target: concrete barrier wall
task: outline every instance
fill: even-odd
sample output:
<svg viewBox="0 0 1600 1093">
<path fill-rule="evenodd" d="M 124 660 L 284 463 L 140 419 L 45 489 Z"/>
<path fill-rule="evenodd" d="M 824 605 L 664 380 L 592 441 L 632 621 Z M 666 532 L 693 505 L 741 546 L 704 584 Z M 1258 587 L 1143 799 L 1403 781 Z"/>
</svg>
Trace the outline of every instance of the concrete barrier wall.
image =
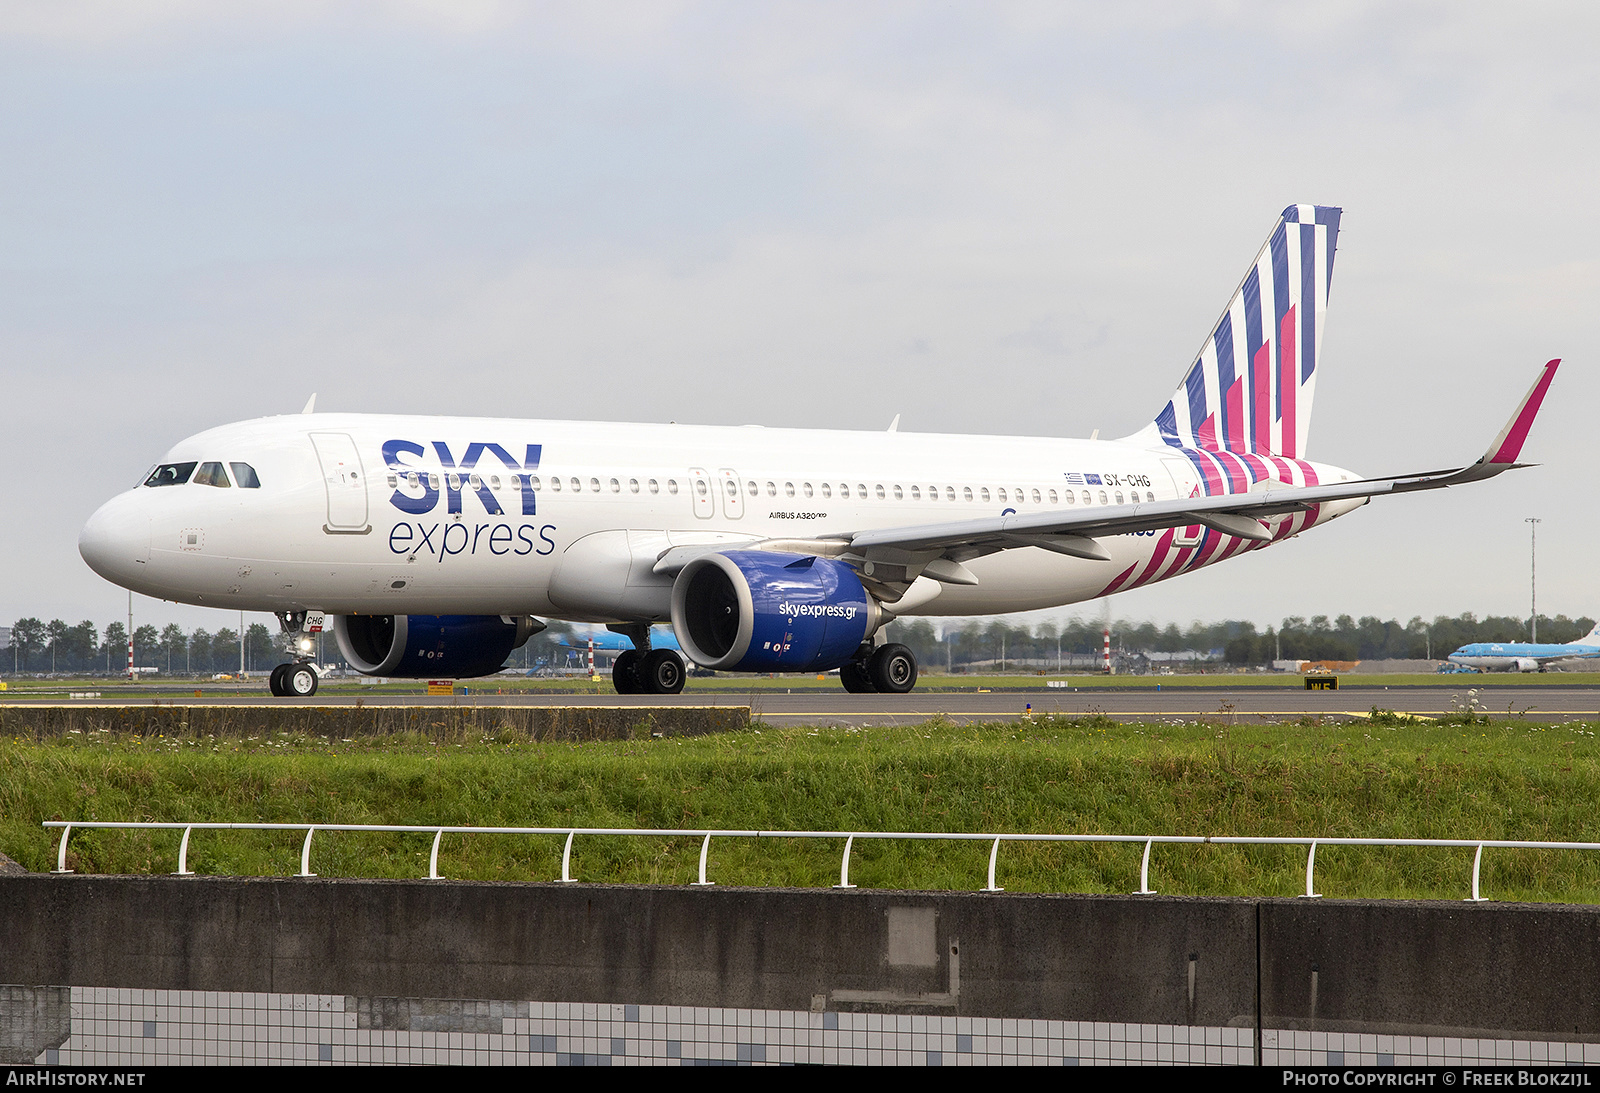
<svg viewBox="0 0 1600 1093">
<path fill-rule="evenodd" d="M 1600 1041 L 1600 908 L 1522 905 L 1171 898 L 291 879 L 90 877 L 0 876 L 0 983 L 429 998 L 525 999 L 806 1011 L 874 1011 L 1035 1019 Z"/>
<path fill-rule="evenodd" d="M 342 739 L 360 736 L 416 734 L 443 742 L 499 736 L 545 741 L 621 740 L 659 735 L 682 736 L 734 731 L 749 727 L 749 707 L 540 707 L 453 705 L 431 706 L 309 706 L 278 703 L 255 706 L 227 705 L 96 705 L 74 703 L 57 705 L 0 705 L 0 735 L 46 740 L 67 734 L 104 732 L 185 738 L 262 736 L 284 732 Z"/>
</svg>

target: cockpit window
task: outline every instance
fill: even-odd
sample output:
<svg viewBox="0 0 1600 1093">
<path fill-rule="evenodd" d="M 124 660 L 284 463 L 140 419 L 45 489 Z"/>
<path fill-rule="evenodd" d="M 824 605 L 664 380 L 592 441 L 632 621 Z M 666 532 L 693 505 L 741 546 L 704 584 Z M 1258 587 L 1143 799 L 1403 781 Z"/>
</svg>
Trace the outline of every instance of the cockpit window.
<svg viewBox="0 0 1600 1093">
<path fill-rule="evenodd" d="M 206 462 L 201 464 L 193 479 L 194 484 L 226 488 L 230 488 L 231 484 L 225 470 L 220 462 Z"/>
<path fill-rule="evenodd" d="M 229 464 L 233 472 L 234 479 L 240 488 L 251 489 L 260 488 L 260 481 L 253 467 L 247 463 L 233 462 Z"/>
<path fill-rule="evenodd" d="M 153 487 L 179 485 L 187 482 L 197 466 L 197 461 L 180 463 L 161 465 L 154 470 L 145 481 L 144 485 Z"/>
</svg>

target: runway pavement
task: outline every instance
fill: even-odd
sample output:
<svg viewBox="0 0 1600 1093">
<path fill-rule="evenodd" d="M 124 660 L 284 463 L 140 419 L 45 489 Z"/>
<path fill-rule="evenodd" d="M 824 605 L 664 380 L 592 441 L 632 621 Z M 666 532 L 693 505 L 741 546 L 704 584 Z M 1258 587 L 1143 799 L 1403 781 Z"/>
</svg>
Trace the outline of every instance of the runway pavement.
<svg viewBox="0 0 1600 1093">
<path fill-rule="evenodd" d="M 1344 719 L 1367 716 L 1373 708 L 1432 717 L 1458 712 L 1475 699 L 1478 711 L 1496 718 L 1517 717 L 1541 721 L 1600 720 L 1600 686 L 1406 686 L 1387 688 L 1377 684 L 1323 692 L 1258 687 L 1238 688 L 1089 689 L 976 692 L 916 692 L 906 695 L 859 695 L 823 690 L 692 691 L 676 696 L 638 696 L 547 694 L 425 696 L 421 695 L 319 695 L 310 699 L 273 699 L 260 694 L 120 698 L 107 691 L 95 698 L 71 699 L 64 694 L 28 696 L 12 693 L 1 699 L 5 705 L 43 703 L 82 706 L 148 705 L 319 706 L 424 706 L 447 705 L 578 707 L 749 706 L 755 719 L 778 725 L 827 724 L 869 725 L 913 723 L 938 716 L 959 723 L 1051 715 L 1077 717 L 1101 715 L 1123 722 L 1212 720 L 1289 723 L 1303 718 Z"/>
</svg>

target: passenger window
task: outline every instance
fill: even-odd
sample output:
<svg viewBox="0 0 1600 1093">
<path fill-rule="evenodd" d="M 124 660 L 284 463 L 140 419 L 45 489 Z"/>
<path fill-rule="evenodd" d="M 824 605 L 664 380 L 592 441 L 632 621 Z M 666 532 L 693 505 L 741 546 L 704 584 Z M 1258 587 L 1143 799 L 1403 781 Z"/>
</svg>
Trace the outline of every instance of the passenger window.
<svg viewBox="0 0 1600 1093">
<path fill-rule="evenodd" d="M 758 495 L 758 485 L 756 481 L 750 480 L 747 484 L 747 490 L 750 496 L 754 497 Z"/>
<path fill-rule="evenodd" d="M 807 498 L 811 498 L 813 495 L 813 488 L 811 482 L 805 482 L 802 487 L 803 491 L 803 495 Z"/>
<path fill-rule="evenodd" d="M 399 481 L 397 475 L 393 473 L 389 473 L 387 476 L 386 483 L 389 488 L 393 489 L 398 488 Z"/>
<path fill-rule="evenodd" d="M 538 492 L 541 488 L 541 480 L 539 476 L 529 476 L 528 482 L 531 489 Z M 513 476 L 514 482 L 515 485 L 515 476 Z"/>
<path fill-rule="evenodd" d="M 831 498 L 832 494 L 832 490 L 830 484 L 826 483 L 822 483 L 820 488 L 823 498 Z"/>
<path fill-rule="evenodd" d="M 997 500 L 1002 503 L 1007 502 L 1007 491 L 1003 488 L 998 488 L 997 493 Z"/>
<path fill-rule="evenodd" d="M 940 497 L 939 488 L 936 486 L 930 486 L 928 493 L 928 499 L 931 501 L 938 501 Z"/>
<path fill-rule="evenodd" d="M 1103 505 L 1109 504 L 1107 493 L 1103 490 L 1100 490 L 1098 496 L 1098 502 Z"/>
<path fill-rule="evenodd" d="M 696 492 L 702 496 L 706 496 L 708 492 L 707 482 L 703 479 L 696 479 L 695 484 Z"/>
<path fill-rule="evenodd" d="M 1041 503 L 1041 495 L 1039 489 L 1032 489 L 1032 499 L 1034 503 Z"/>
<path fill-rule="evenodd" d="M 197 466 L 197 461 L 158 466 L 145 481 L 144 485 L 153 487 L 183 484 L 187 482 Z"/>
<path fill-rule="evenodd" d="M 640 492 L 640 481 L 636 478 L 630 478 L 629 483 L 630 492 L 636 494 Z"/>
<path fill-rule="evenodd" d="M 582 488 L 581 478 L 575 477 L 571 477 L 569 480 L 570 489 L 574 492 L 581 492 Z"/>
<path fill-rule="evenodd" d="M 233 462 L 229 465 L 232 470 L 234 479 L 239 488 L 252 489 L 260 488 L 260 482 L 253 467 L 247 463 L 239 462 Z"/>
<path fill-rule="evenodd" d="M 859 499 L 867 499 L 868 495 L 868 491 L 866 485 L 858 482 L 857 489 L 857 495 Z"/>
<path fill-rule="evenodd" d="M 621 486 L 619 480 L 615 478 L 611 478 L 609 481 L 610 490 L 614 493 L 620 493 Z"/>
<path fill-rule="evenodd" d="M 479 475 L 474 473 L 470 475 L 468 480 L 470 487 L 474 490 L 478 490 L 482 488 L 482 481 Z"/>
<path fill-rule="evenodd" d="M 552 476 L 551 483 L 552 489 L 559 492 L 562 488 L 561 481 L 558 476 Z"/>
<path fill-rule="evenodd" d="M 838 488 L 838 491 L 840 499 L 850 499 L 850 489 L 847 483 L 841 483 Z"/>
<path fill-rule="evenodd" d="M 226 488 L 231 488 L 231 484 L 220 462 L 202 462 L 193 480 L 195 484 Z"/>
<path fill-rule="evenodd" d="M 766 483 L 766 490 L 769 497 L 775 497 L 777 492 L 776 484 L 770 481 Z"/>
<path fill-rule="evenodd" d="M 1057 492 L 1052 488 L 1049 492 L 1049 500 L 1052 505 L 1057 504 Z"/>
<path fill-rule="evenodd" d="M 1146 501 L 1152 503 L 1156 500 L 1152 491 L 1147 491 L 1146 496 Z"/>
<path fill-rule="evenodd" d="M 601 486 L 598 478 L 591 478 L 590 483 L 590 488 L 592 492 L 600 492 Z"/>
<path fill-rule="evenodd" d="M 1120 490 L 1115 492 L 1115 500 L 1118 505 L 1124 504 L 1124 496 Z"/>
<path fill-rule="evenodd" d="M 489 482 L 492 489 L 497 491 L 501 489 L 501 479 L 496 475 L 490 477 Z"/>
<path fill-rule="evenodd" d="M 793 482 L 785 482 L 785 492 L 786 496 L 792 498 L 795 496 L 796 492 L 795 486 Z"/>
<path fill-rule="evenodd" d="M 878 500 L 885 500 L 886 495 L 884 486 L 880 483 L 875 485 L 875 493 Z"/>
<path fill-rule="evenodd" d="M 963 499 L 968 502 L 972 502 L 974 499 L 974 494 L 971 487 L 963 487 Z"/>
<path fill-rule="evenodd" d="M 1082 500 L 1084 504 L 1088 505 L 1092 503 L 1090 491 L 1084 490 L 1082 493 Z M 1052 491 L 1052 498 L 1054 495 L 1054 491 Z"/>
<path fill-rule="evenodd" d="M 659 493 L 659 485 L 657 480 L 652 478 L 648 480 L 648 488 L 650 493 L 655 494 Z"/>
<path fill-rule="evenodd" d="M 1075 497 L 1071 491 L 1067 491 L 1064 498 L 1067 504 L 1071 505 L 1075 503 Z"/>
<path fill-rule="evenodd" d="M 946 500 L 952 502 L 956 501 L 956 494 L 954 486 L 946 486 Z"/>
<path fill-rule="evenodd" d="M 990 493 L 989 488 L 985 487 L 980 489 L 980 498 L 984 503 L 988 503 L 990 500 Z"/>
<path fill-rule="evenodd" d="M 920 487 L 917 485 L 913 485 L 910 489 L 911 497 L 913 501 L 921 501 L 921 496 Z"/>
<path fill-rule="evenodd" d="M 738 486 L 736 482 L 730 479 L 726 481 L 726 490 L 729 497 L 736 497 L 738 492 Z"/>
<path fill-rule="evenodd" d="M 668 479 L 667 484 L 668 494 L 676 495 L 678 491 L 678 485 L 675 479 Z"/>
</svg>

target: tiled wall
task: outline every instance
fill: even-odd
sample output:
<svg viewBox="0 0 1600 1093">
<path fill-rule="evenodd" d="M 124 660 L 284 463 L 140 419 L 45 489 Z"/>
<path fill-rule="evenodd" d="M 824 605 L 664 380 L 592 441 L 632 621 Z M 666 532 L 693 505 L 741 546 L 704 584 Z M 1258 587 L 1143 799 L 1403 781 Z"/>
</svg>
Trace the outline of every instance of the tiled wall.
<svg viewBox="0 0 1600 1093">
<path fill-rule="evenodd" d="M 738 1065 L 800 1063 L 929 1065 L 1155 1063 L 1250 1063 L 1254 1054 L 1250 1029 L 935 1016 L 536 1002 L 504 1002 L 83 988 L 71 988 L 71 1032 L 58 1048 L 42 1050 L 36 1061 L 68 1065 L 238 1063 L 456 1063 L 502 1065 Z"/>
<path fill-rule="evenodd" d="M 40 1049 L 35 1062 L 66 1065 L 250 1064 L 749 1065 L 793 1063 L 927 1065 L 1251 1064 L 1254 1031 L 1241 1028 L 636 1005 L 70 988 L 70 1029 L 55 1021 L 60 1046 Z M 1600 1063 L 1600 1045 L 1266 1030 L 1261 1057 L 1264 1065 L 1438 1065 L 1484 1063 Z M 0 999 L 20 1016 L 34 992 L 68 993 L 66 988 L 0 988 Z"/>
<path fill-rule="evenodd" d="M 1535 1065 L 1600 1064 L 1600 1044 L 1498 1039 L 1489 1039 L 1263 1030 L 1263 1065 L 1364 1066 Z"/>
</svg>

